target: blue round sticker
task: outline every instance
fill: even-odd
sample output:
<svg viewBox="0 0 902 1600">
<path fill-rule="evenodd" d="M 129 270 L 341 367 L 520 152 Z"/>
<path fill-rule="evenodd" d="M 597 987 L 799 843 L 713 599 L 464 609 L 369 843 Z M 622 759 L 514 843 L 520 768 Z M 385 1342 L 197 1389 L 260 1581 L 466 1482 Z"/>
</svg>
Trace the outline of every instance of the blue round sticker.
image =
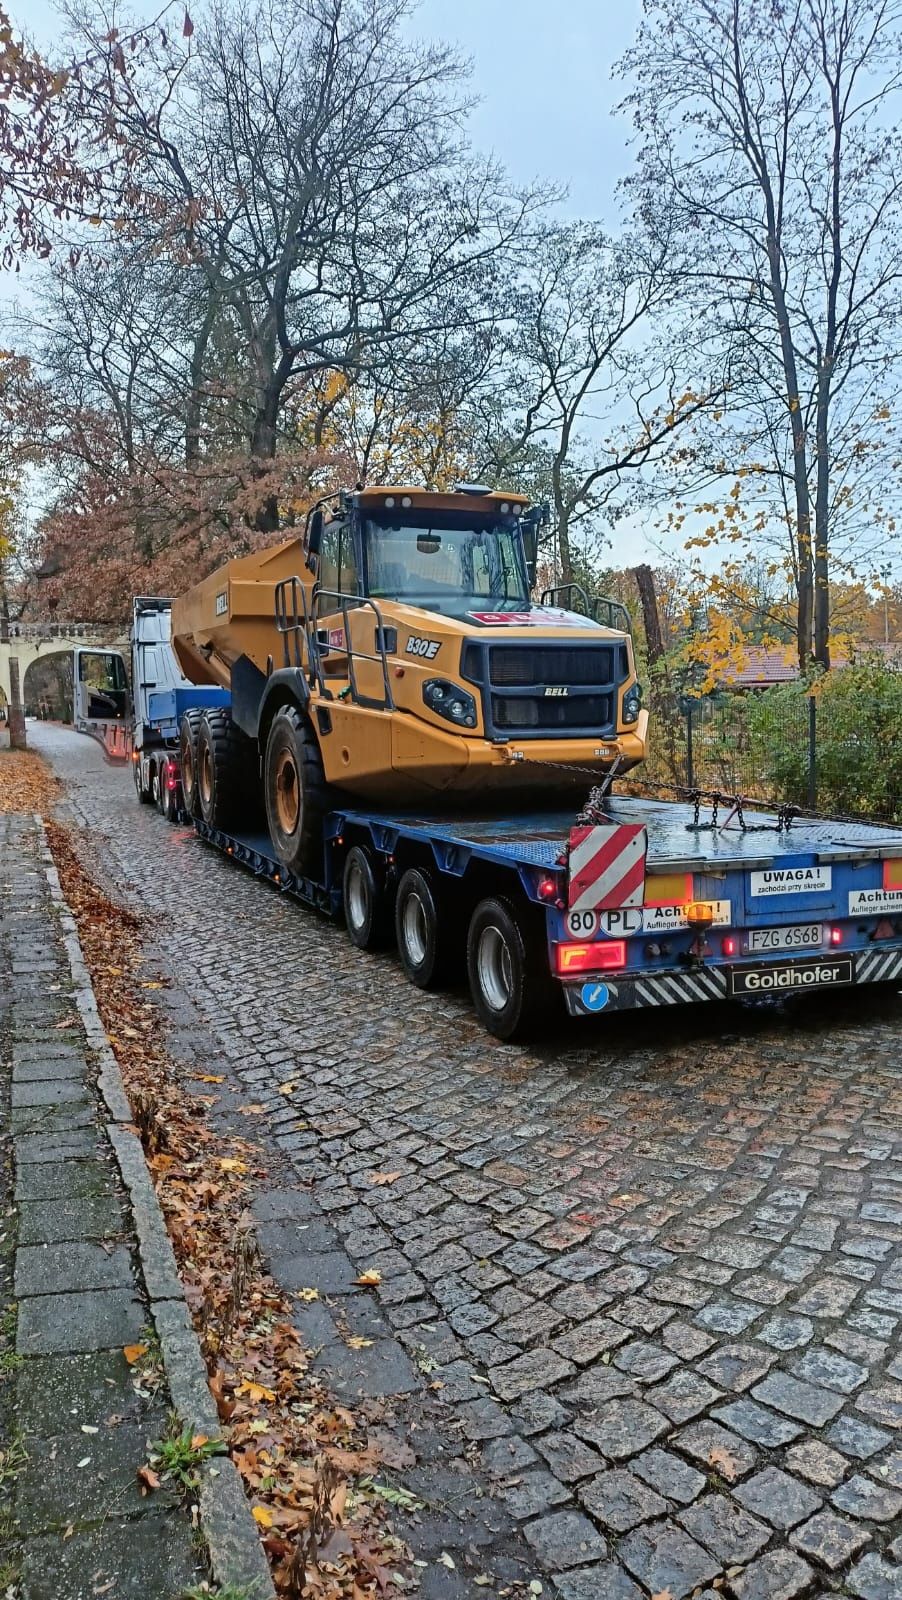
<svg viewBox="0 0 902 1600">
<path fill-rule="evenodd" d="M 606 984 L 597 982 L 584 984 L 581 991 L 581 1001 L 586 1010 L 593 1012 L 601 1011 L 607 1005 L 610 998 L 610 992 Z"/>
</svg>

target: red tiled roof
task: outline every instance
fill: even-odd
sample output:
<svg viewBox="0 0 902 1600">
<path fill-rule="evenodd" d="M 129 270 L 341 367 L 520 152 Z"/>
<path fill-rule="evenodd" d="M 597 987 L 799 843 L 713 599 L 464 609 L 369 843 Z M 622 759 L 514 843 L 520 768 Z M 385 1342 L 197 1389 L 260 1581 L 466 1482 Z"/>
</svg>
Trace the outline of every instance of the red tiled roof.
<svg viewBox="0 0 902 1600">
<path fill-rule="evenodd" d="M 763 687 L 796 680 L 800 674 L 794 645 L 776 647 L 745 646 L 741 663 L 734 667 L 725 667 L 720 675 L 720 682 L 724 687 L 747 688 Z M 847 649 L 835 648 L 832 659 L 835 667 L 847 666 L 851 659 L 876 654 L 882 655 L 888 663 L 902 664 L 902 645 L 896 642 L 864 641 Z"/>
</svg>

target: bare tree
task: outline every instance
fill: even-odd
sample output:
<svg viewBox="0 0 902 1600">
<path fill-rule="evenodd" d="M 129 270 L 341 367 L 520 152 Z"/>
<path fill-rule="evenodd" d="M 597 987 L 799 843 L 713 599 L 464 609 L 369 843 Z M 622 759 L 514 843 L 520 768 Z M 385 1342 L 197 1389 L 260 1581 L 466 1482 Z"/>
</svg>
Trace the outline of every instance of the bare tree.
<svg viewBox="0 0 902 1600">
<path fill-rule="evenodd" d="M 491 306 L 506 255 L 541 196 L 512 193 L 496 164 L 474 158 L 461 138 L 463 68 L 443 46 L 410 46 L 401 35 L 405 0 L 260 0 L 250 9 L 218 5 L 199 15 L 189 45 L 166 44 L 155 73 L 122 74 L 99 26 L 87 32 L 99 55 L 107 51 L 108 73 L 98 87 L 99 102 L 112 101 L 127 149 L 142 152 L 133 172 L 147 226 L 157 217 L 161 246 L 200 275 L 204 284 L 191 357 L 185 456 L 196 457 L 210 341 L 226 319 L 240 340 L 251 403 L 248 445 L 252 457 L 264 463 L 275 455 L 292 389 L 325 372 L 365 376 L 391 355 L 395 363 L 450 327 L 463 328 L 495 314 Z M 271 503 L 266 520 L 273 526 L 278 513 Z"/>
<path fill-rule="evenodd" d="M 748 474 L 767 507 L 764 520 L 788 529 L 790 562 L 797 593 L 797 644 L 801 669 L 829 665 L 831 551 L 838 520 L 872 505 L 862 481 L 885 432 L 887 390 L 894 389 L 901 263 L 898 246 L 902 184 L 899 131 L 893 119 L 902 66 L 899 0 L 649 0 L 636 45 L 621 64 L 634 83 L 627 100 L 639 135 L 639 166 L 628 186 L 646 225 L 653 231 L 662 218 L 680 250 L 685 300 L 700 346 L 731 350 L 731 382 L 714 472 Z"/>
<path fill-rule="evenodd" d="M 487 458 L 498 471 L 510 470 L 529 461 L 548 477 L 559 571 L 565 584 L 573 580 L 575 567 L 574 535 L 585 530 L 597 531 L 602 518 L 612 519 L 635 504 L 641 473 L 659 463 L 677 432 L 720 391 L 708 381 L 699 389 L 686 387 L 690 362 L 674 343 L 666 349 L 662 329 L 671 290 L 666 246 L 649 251 L 636 235 L 612 239 L 592 224 L 576 224 L 563 228 L 545 227 L 537 237 L 528 270 L 521 279 L 509 349 L 511 376 L 506 427 L 497 428 Z M 512 409 L 519 397 L 519 417 Z"/>
</svg>

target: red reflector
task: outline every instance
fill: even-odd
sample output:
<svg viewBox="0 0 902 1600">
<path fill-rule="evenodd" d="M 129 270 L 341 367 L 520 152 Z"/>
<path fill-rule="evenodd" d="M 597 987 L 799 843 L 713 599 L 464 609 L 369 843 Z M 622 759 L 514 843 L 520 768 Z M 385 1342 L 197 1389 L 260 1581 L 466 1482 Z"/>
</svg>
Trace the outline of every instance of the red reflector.
<svg viewBox="0 0 902 1600">
<path fill-rule="evenodd" d="M 556 945 L 556 967 L 559 975 L 565 975 L 623 968 L 626 964 L 626 942 L 622 940 L 607 940 L 584 944 L 570 943 Z"/>
<path fill-rule="evenodd" d="M 725 937 L 722 942 L 722 948 L 724 956 L 729 957 L 734 957 L 738 952 L 738 941 L 732 937 Z"/>
<path fill-rule="evenodd" d="M 835 927 L 831 927 L 829 936 L 830 944 L 834 946 L 841 945 L 843 938 L 843 933 L 841 928 Z"/>
<path fill-rule="evenodd" d="M 538 883 L 537 890 L 539 898 L 546 901 L 555 900 L 558 888 L 555 878 L 550 876 L 543 876 Z"/>
</svg>

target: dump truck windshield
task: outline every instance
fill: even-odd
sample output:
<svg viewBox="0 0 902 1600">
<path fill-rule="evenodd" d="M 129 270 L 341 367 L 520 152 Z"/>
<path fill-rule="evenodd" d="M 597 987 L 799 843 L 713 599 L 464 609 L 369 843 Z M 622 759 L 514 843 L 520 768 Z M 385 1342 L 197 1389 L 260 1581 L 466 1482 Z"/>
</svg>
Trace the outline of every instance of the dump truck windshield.
<svg viewBox="0 0 902 1600">
<path fill-rule="evenodd" d="M 423 609 L 452 612 L 463 602 L 489 603 L 489 609 L 528 607 L 530 603 L 519 528 L 511 518 L 496 522 L 480 519 L 463 526 L 459 518 L 431 514 L 428 522 L 367 519 L 364 525 L 364 543 L 367 572 L 367 593 L 376 598 L 397 598 Z"/>
</svg>

